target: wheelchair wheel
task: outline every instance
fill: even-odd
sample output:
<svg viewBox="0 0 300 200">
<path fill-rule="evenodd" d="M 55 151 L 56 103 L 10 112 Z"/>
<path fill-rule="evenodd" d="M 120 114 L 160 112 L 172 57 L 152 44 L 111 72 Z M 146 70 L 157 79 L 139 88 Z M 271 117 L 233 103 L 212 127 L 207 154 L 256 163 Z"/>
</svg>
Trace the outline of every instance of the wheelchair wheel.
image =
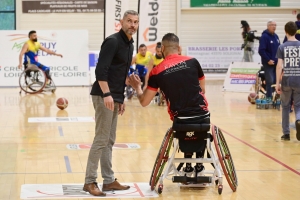
<svg viewBox="0 0 300 200">
<path fill-rule="evenodd" d="M 213 125 L 212 128 L 212 133 L 215 146 L 216 150 L 222 169 L 227 181 L 233 192 L 235 192 L 237 188 L 238 184 L 238 181 L 237 176 L 232 157 L 230 153 L 229 149 L 223 134 L 222 135 L 222 131 L 217 127 Z"/>
<path fill-rule="evenodd" d="M 34 94 L 37 93 L 42 92 L 46 84 L 46 76 L 45 72 L 38 68 L 37 68 L 33 70 L 32 69 L 28 69 L 22 72 L 19 78 L 19 85 L 21 89 L 22 90 L 26 93 Z"/>
<path fill-rule="evenodd" d="M 150 184 L 152 192 L 154 190 L 156 186 L 163 171 L 165 164 L 167 163 L 170 150 L 173 140 L 173 130 L 170 128 L 165 135 L 164 139 L 162 143 L 156 159 L 151 175 L 149 184 Z"/>
</svg>

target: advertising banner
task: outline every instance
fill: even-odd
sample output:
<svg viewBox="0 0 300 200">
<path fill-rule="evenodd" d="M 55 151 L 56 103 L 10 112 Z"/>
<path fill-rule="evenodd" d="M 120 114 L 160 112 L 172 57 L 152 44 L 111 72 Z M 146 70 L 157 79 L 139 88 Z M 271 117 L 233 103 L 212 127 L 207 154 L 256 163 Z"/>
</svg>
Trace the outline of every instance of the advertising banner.
<svg viewBox="0 0 300 200">
<path fill-rule="evenodd" d="M 40 50 L 38 52 L 38 62 L 50 68 L 51 75 L 57 87 L 58 86 L 78 86 L 89 85 L 89 62 L 88 39 L 88 30 L 66 30 L 68 31 L 37 30 L 38 40 L 42 46 L 63 55 L 63 59 L 57 56 L 47 54 L 47 53 Z M 0 86 L 19 86 L 19 77 L 23 69 L 18 69 L 19 57 L 20 52 L 24 44 L 28 39 L 28 31 L 0 31 L 0 42 L 1 46 L 0 51 Z"/>
<path fill-rule="evenodd" d="M 27 0 L 23 0 L 22 3 L 22 12 L 25 13 L 35 13 L 39 14 L 46 13 L 96 13 L 103 12 L 104 10 L 104 0 L 91 0 L 93 1 L 87 0 L 66 0 L 62 1 L 58 0 L 54 1 L 55 0 L 39 0 L 33 1 Z"/>
<path fill-rule="evenodd" d="M 139 13 L 140 19 L 138 33 L 138 40 L 137 45 L 144 44 L 147 46 L 148 51 L 155 52 L 156 43 L 162 40 L 159 34 L 160 30 L 160 16 L 161 6 L 162 0 L 139 0 Z"/>
<path fill-rule="evenodd" d="M 114 33 L 119 32 L 119 31 L 121 28 L 120 20 L 121 20 L 125 11 L 128 10 L 129 6 L 129 0 L 105 0 L 105 21 L 104 26 L 105 34 L 105 38 Z"/>
<path fill-rule="evenodd" d="M 190 0 L 190 3 L 191 7 L 280 7 L 280 0 Z"/>
<path fill-rule="evenodd" d="M 204 72 L 205 73 L 226 73 L 230 63 L 234 62 L 238 62 L 242 61 L 244 50 L 241 50 L 241 47 L 236 45 L 224 46 L 218 46 L 209 45 L 205 46 L 188 46 L 187 49 L 187 56 L 190 56 L 195 58 L 199 61 Z M 256 46 L 254 49 L 253 61 L 259 63 L 261 59 L 258 53 L 258 49 Z"/>
<path fill-rule="evenodd" d="M 261 68 L 261 64 L 257 63 L 249 62 L 233 62 L 235 63 L 231 63 L 228 69 L 224 83 L 223 88 L 224 91 L 243 92 L 254 92 L 255 90 L 254 86 L 256 82 L 256 75 Z"/>
</svg>

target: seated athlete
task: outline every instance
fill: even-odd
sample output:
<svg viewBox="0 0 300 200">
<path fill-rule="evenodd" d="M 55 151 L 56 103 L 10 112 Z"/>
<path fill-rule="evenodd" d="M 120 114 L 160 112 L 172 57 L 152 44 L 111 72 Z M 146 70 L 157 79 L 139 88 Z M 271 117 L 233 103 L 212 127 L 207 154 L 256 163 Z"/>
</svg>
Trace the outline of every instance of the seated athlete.
<svg viewBox="0 0 300 200">
<path fill-rule="evenodd" d="M 135 64 L 136 66 L 136 71 L 143 84 L 143 88 L 146 83 L 145 76 L 146 78 L 147 73 L 149 70 L 149 64 L 152 63 L 152 53 L 149 51 L 147 51 L 147 46 L 144 44 L 142 44 L 139 46 L 138 53 L 133 57 L 131 65 Z"/>
<path fill-rule="evenodd" d="M 210 123 L 210 114 L 208 110 L 208 103 L 204 95 L 205 91 L 205 77 L 198 61 L 194 58 L 178 55 L 181 51 L 179 44 L 179 39 L 174 33 L 167 33 L 162 39 L 162 55 L 166 58 L 150 72 L 148 84 L 147 88 L 143 91 L 141 87 L 141 81 L 138 76 L 134 75 L 135 74 L 130 75 L 129 82 L 136 91 L 140 103 L 143 107 L 148 105 L 156 94 L 159 87 L 166 100 L 168 107 L 168 111 L 172 120 L 182 119 L 182 118 L 194 120 L 196 118 L 205 119 L 205 123 Z M 202 163 L 197 163 L 193 169 L 190 163 L 186 163 L 186 167 L 184 168 L 184 172 L 189 173 L 194 171 L 197 174 L 204 170 Z M 196 157 L 200 158 L 204 156 L 205 149 L 200 152 L 196 152 Z M 184 154 L 185 158 L 191 158 L 194 152 L 185 152 Z"/>
<path fill-rule="evenodd" d="M 48 49 L 42 46 L 38 41 L 36 31 L 32 30 L 34 31 L 30 31 L 28 35 L 29 39 L 27 42 L 25 42 L 19 55 L 19 64 L 18 68 L 21 69 L 22 67 L 22 59 L 24 54 L 25 54 L 24 59 L 24 63 L 25 70 L 28 66 L 28 64 L 32 64 L 35 65 L 44 71 L 48 80 L 51 80 L 50 72 L 50 68 L 46 66 L 45 66 L 38 62 L 38 50 L 41 50 L 50 54 L 58 56 L 63 57 L 62 55 Z"/>
</svg>

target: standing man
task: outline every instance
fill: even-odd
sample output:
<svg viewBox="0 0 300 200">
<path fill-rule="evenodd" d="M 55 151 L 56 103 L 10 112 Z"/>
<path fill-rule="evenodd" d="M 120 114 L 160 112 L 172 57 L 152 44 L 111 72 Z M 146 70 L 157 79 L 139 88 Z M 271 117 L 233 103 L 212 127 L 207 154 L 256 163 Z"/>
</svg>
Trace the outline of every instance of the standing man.
<svg viewBox="0 0 300 200">
<path fill-rule="evenodd" d="M 286 42 L 279 46 L 277 53 L 278 62 L 276 70 L 276 91 L 281 94 L 282 114 L 282 126 L 283 136 L 280 138 L 283 140 L 290 140 L 289 116 L 290 108 L 290 100 L 293 93 L 294 106 L 296 118 L 295 127 L 296 125 L 296 136 L 299 141 L 300 139 L 300 42 L 295 37 L 297 30 L 297 25 L 293 22 L 289 22 L 285 25 L 285 29 L 287 40 Z M 283 69 L 283 74 L 281 83 L 280 87 L 280 79 L 282 72 Z"/>
<path fill-rule="evenodd" d="M 245 62 L 253 62 L 253 57 L 254 49 L 253 51 L 254 43 L 255 38 L 251 37 L 255 35 L 251 34 L 248 33 L 252 30 L 247 22 L 247 21 L 242 20 L 241 22 L 243 30 L 242 35 L 244 42 L 242 46 L 242 49 L 244 49 L 244 53 L 243 60 Z"/>
<path fill-rule="evenodd" d="M 95 196 L 106 196 L 102 191 L 118 190 L 125 190 L 129 189 L 129 186 L 122 185 L 115 179 L 113 170 L 112 169 L 112 150 L 116 137 L 116 133 L 117 119 L 119 114 L 123 114 L 125 110 L 124 97 L 124 88 L 128 71 L 131 63 L 133 52 L 133 41 L 132 36 L 137 31 L 139 23 L 139 17 L 137 11 L 129 10 L 124 13 L 123 19 L 120 22 L 122 26 L 121 30 L 117 33 L 113 34 L 105 39 L 102 43 L 98 62 L 95 70 L 96 80 L 93 85 L 91 92 L 93 104 L 95 111 L 95 119 L 96 123 L 94 140 L 89 153 L 86 170 L 85 182 L 83 190 Z M 100 159 L 101 172 L 103 180 L 103 187 L 101 192 L 96 181 L 99 161 Z"/>
<path fill-rule="evenodd" d="M 259 49 L 259 53 L 261 57 L 262 64 L 264 68 L 265 73 L 266 85 L 266 97 L 268 98 L 272 98 L 272 91 L 271 85 L 276 83 L 276 68 L 277 62 L 276 53 L 278 48 L 280 44 L 280 41 L 278 36 L 275 32 L 276 28 L 276 22 L 271 20 L 267 23 L 267 30 L 264 31 L 260 39 Z"/>
<path fill-rule="evenodd" d="M 297 31 L 295 35 L 295 37 L 299 42 L 300 40 L 300 13 L 298 13 L 297 16 L 297 21 L 295 21 L 295 23 L 297 26 Z M 285 43 L 287 41 L 287 37 L 285 36 L 283 43 Z"/>
</svg>

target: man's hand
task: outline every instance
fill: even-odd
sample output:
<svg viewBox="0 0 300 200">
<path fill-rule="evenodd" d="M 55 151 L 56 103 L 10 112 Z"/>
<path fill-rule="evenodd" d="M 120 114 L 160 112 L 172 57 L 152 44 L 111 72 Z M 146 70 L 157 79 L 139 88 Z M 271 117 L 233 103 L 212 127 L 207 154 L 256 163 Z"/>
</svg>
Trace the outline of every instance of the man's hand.
<svg viewBox="0 0 300 200">
<path fill-rule="evenodd" d="M 104 100 L 104 104 L 106 108 L 112 111 L 114 111 L 114 102 L 112 96 L 108 96 L 103 98 Z"/>
<path fill-rule="evenodd" d="M 126 77 L 125 83 L 127 86 L 131 84 L 130 83 L 129 77 Z"/>
<path fill-rule="evenodd" d="M 271 60 L 267 63 L 270 65 L 274 65 L 276 63 L 272 60 Z"/>
<path fill-rule="evenodd" d="M 141 87 L 142 84 L 140 79 L 138 75 L 132 74 L 131 74 L 129 78 L 130 85 L 136 90 Z"/>
<path fill-rule="evenodd" d="M 124 114 L 125 110 L 125 103 L 121 104 L 119 104 L 119 107 L 118 114 L 122 116 Z"/>
<path fill-rule="evenodd" d="M 282 92 L 280 84 L 276 84 L 275 88 L 277 93 L 279 94 L 283 93 Z"/>
<path fill-rule="evenodd" d="M 57 54 L 55 53 L 56 56 L 58 56 L 62 58 L 64 56 L 61 54 Z"/>
<path fill-rule="evenodd" d="M 18 67 L 18 69 L 22 69 L 22 64 L 19 64 Z"/>
</svg>

